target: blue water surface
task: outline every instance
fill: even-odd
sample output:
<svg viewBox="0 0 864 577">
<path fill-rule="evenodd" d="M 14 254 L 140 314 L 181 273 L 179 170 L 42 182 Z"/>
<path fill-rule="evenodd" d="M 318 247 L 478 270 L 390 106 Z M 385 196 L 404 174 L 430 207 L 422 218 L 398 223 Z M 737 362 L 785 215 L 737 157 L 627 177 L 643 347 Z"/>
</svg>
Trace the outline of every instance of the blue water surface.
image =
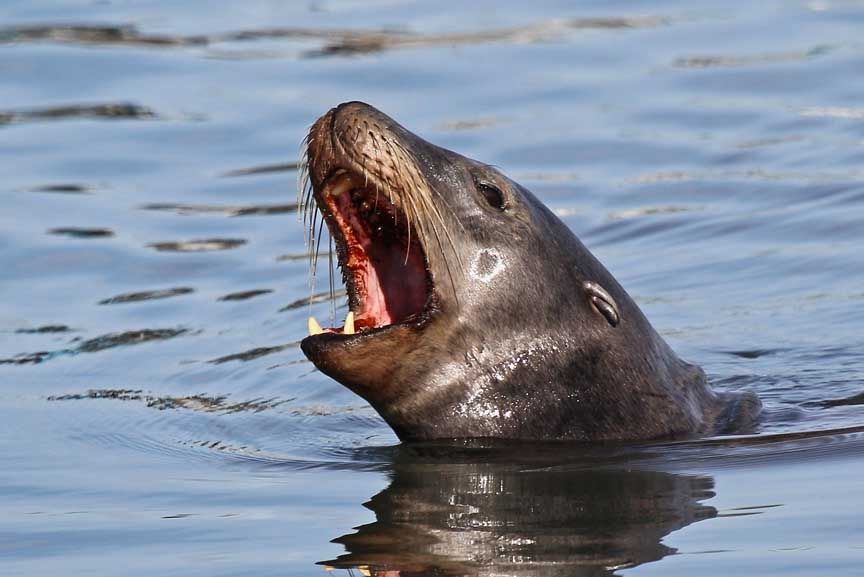
<svg viewBox="0 0 864 577">
<path fill-rule="evenodd" d="M 859 575 L 864 573 L 864 501 L 861 492 L 864 409 L 864 78 L 864 1 L 646 2 L 327 0 L 319 2 L 7 0 L 0 5 L 0 533 L 0 575 L 324 576 L 329 571 L 384 575 Z M 500 167 L 550 205 L 617 277 L 680 356 L 703 366 L 717 390 L 755 390 L 766 406 L 758 438 L 614 447 L 495 445 L 404 447 L 367 404 L 314 369 L 298 349 L 309 315 L 345 314 L 342 302 L 305 305 L 311 291 L 302 230 L 295 213 L 298 150 L 311 122 L 344 100 L 365 100 L 437 144 Z"/>
</svg>

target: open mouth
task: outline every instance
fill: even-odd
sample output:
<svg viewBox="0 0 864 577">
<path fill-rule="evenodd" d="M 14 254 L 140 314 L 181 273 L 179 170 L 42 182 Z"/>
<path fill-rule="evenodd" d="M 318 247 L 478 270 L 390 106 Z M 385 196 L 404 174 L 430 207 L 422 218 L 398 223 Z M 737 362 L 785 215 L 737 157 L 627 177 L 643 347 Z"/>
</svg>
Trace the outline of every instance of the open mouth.
<svg viewBox="0 0 864 577">
<path fill-rule="evenodd" d="M 313 194 L 335 243 L 337 260 L 346 286 L 349 307 L 344 326 L 324 328 L 311 316 L 309 320 L 309 336 L 329 334 L 345 336 L 367 334 L 398 324 L 421 323 L 427 320 L 435 304 L 432 277 L 422 243 L 415 227 L 392 193 L 376 184 L 367 174 L 359 175 L 347 169 L 339 168 L 330 172 Z"/>
</svg>

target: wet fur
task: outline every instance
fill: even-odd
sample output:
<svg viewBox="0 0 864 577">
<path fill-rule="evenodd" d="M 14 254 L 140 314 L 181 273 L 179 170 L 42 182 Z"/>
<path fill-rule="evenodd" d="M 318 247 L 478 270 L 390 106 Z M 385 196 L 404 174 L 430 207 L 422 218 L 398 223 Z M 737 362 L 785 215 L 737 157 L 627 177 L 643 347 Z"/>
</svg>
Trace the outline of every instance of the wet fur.
<svg viewBox="0 0 864 577">
<path fill-rule="evenodd" d="M 309 184 L 304 202 L 311 210 L 326 175 L 336 166 L 362 172 L 391 196 L 417 225 L 435 283 L 435 303 L 427 320 L 391 326 L 384 333 L 361 336 L 348 343 L 336 338 L 305 338 L 301 347 L 317 367 L 369 401 L 403 440 L 472 437 L 598 441 L 650 439 L 714 434 L 753 424 L 759 402 L 752 394 L 715 394 L 701 369 L 678 358 L 615 279 L 562 222 L 527 190 L 491 167 L 426 142 L 369 105 L 348 102 L 324 115 L 310 132 L 307 160 Z M 593 304 L 585 282 L 601 286 L 613 300 L 621 320 L 614 327 Z M 503 211 L 489 206 L 478 191 L 478 183 L 488 183 L 502 191 L 507 204 Z M 389 157 L 394 164 L 385 170 L 377 160 L 382 141 L 405 153 Z"/>
</svg>

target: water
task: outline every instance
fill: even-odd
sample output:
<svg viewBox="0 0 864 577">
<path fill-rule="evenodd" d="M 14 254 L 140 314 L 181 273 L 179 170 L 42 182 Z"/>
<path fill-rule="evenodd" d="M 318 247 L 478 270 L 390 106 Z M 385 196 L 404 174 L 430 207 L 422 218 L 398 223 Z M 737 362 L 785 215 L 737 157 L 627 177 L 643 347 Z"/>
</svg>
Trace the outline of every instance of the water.
<svg viewBox="0 0 864 577">
<path fill-rule="evenodd" d="M 864 2 L 849 0 L 797 2 L 439 2 L 377 1 L 185 3 L 6 0 L 0 8 L 0 193 L 0 456 L 0 572 L 4 575 L 325 575 L 323 566 L 438 574 L 603 575 L 861 575 L 864 552 L 861 488 L 864 275 L 864 110 L 861 106 Z M 296 150 L 313 119 L 349 98 L 369 101 L 434 142 L 500 167 L 551 205 L 620 280 L 680 355 L 703 366 L 718 389 L 751 389 L 762 397 L 767 413 L 757 440 L 616 447 L 526 446 L 404 447 L 366 404 L 313 369 L 296 346 L 305 331 L 309 290 L 301 228 L 294 214 Z M 330 307 L 324 298 L 311 312 L 327 319 Z"/>
</svg>

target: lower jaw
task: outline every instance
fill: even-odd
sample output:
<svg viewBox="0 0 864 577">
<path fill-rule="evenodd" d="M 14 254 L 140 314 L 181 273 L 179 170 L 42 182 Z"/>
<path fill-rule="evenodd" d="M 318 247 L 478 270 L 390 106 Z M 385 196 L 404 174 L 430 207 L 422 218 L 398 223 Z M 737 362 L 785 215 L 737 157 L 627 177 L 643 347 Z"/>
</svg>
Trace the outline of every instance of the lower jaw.
<svg viewBox="0 0 864 577">
<path fill-rule="evenodd" d="M 351 334 L 339 332 L 325 332 L 302 339 L 300 345 L 305 355 L 319 370 L 341 382 L 350 375 L 352 381 L 365 381 L 376 374 L 385 379 L 394 369 L 393 365 L 419 347 L 418 339 L 422 334 L 429 319 L 414 323 L 403 322 Z"/>
</svg>

